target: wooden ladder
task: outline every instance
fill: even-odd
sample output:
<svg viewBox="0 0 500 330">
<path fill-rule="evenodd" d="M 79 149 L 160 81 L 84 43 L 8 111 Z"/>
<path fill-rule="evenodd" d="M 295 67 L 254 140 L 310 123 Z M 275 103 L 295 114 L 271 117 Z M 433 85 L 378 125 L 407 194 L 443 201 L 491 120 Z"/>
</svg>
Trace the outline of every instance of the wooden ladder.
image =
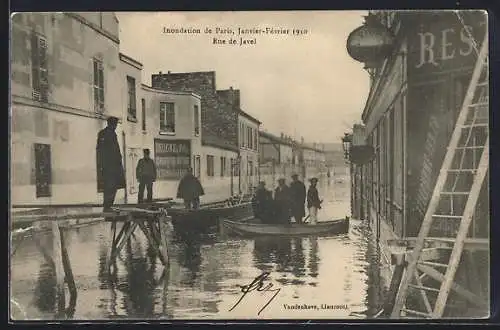
<svg viewBox="0 0 500 330">
<path fill-rule="evenodd" d="M 489 113 L 488 54 L 488 39 L 487 32 L 482 44 L 467 92 L 462 106 L 431 198 L 410 258 L 400 284 L 391 315 L 391 318 L 409 317 L 414 318 L 439 318 L 443 316 L 450 290 L 453 290 L 484 308 L 482 300 L 469 291 L 464 289 L 454 282 L 455 276 L 461 259 L 465 241 L 467 237 L 481 189 L 488 171 L 489 149 L 488 117 Z M 442 249 L 447 249 L 446 261 L 441 263 L 424 261 L 423 254 L 427 244 L 431 240 L 451 243 L 451 247 L 441 246 Z M 459 220 L 459 228 L 447 238 L 433 237 L 429 236 L 434 222 L 438 220 L 456 225 Z M 409 289 L 417 290 L 424 303 L 426 311 L 422 311 L 407 308 Z M 441 282 L 439 289 L 424 286 L 421 280 L 426 274 Z M 479 162 L 475 158 L 476 153 L 481 154 Z M 470 155 L 474 157 L 466 159 L 465 154 Z M 436 269 L 445 270 L 444 274 Z M 477 145 L 475 140 L 480 140 Z"/>
</svg>

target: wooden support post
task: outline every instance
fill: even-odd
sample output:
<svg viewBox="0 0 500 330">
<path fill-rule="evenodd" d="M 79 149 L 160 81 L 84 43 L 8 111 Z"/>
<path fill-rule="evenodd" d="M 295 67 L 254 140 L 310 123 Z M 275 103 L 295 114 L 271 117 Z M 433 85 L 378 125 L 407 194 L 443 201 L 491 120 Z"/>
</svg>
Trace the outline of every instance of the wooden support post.
<svg viewBox="0 0 500 330">
<path fill-rule="evenodd" d="M 133 222 L 132 222 L 131 217 L 130 215 L 129 218 L 132 223 L 128 223 L 124 223 L 124 224 L 120 233 L 117 238 L 116 243 L 117 245 L 115 249 L 112 248 L 108 262 L 107 268 L 110 269 L 111 265 L 113 265 L 115 261 L 116 257 L 120 252 L 123 247 L 137 226 L 137 223 Z M 122 237 L 123 234 L 123 239 Z"/>
<path fill-rule="evenodd" d="M 137 223 L 138 225 L 144 233 L 149 241 L 150 241 L 151 245 L 158 253 L 160 259 L 163 264 L 163 265 L 167 265 L 167 260 L 166 256 L 164 256 L 161 250 L 155 240 L 151 234 L 148 230 L 146 226 L 143 221 L 138 221 Z"/>
<path fill-rule="evenodd" d="M 385 300 L 384 305 L 382 316 L 385 317 L 390 317 L 396 298 L 399 288 L 401 280 L 403 276 L 405 270 L 405 266 L 406 262 L 404 253 L 399 253 L 401 254 L 397 255 L 396 265 L 392 276 L 388 294 Z"/>
<path fill-rule="evenodd" d="M 69 256 L 66 246 L 65 241 L 64 235 L 64 231 L 60 230 L 60 234 L 62 250 L 62 259 L 65 276 L 65 280 L 68 286 L 70 296 L 69 299 L 69 305 L 65 312 L 67 318 L 72 318 L 73 314 L 74 315 L 77 298 L 77 289 L 73 274 Z"/>
<path fill-rule="evenodd" d="M 169 307 L 168 300 L 168 286 L 170 278 L 170 271 L 169 266 L 166 266 L 163 271 L 162 278 L 163 276 L 163 283 L 162 308 L 163 314 L 166 318 L 168 315 L 168 305 Z"/>
<path fill-rule="evenodd" d="M 480 297 L 459 285 L 454 282 L 451 286 L 451 290 L 455 291 L 458 294 L 474 304 L 480 307 L 487 308 L 489 307 L 486 301 L 485 301 Z M 423 265 L 418 265 L 418 269 L 437 281 L 442 282 L 445 280 L 445 276 L 443 274 L 429 266 Z"/>
<path fill-rule="evenodd" d="M 58 312 L 63 311 L 65 307 L 65 294 L 64 281 L 65 279 L 64 274 L 64 270 L 62 256 L 62 249 L 60 229 L 58 224 L 56 221 L 52 221 L 52 228 L 53 250 L 53 260 L 55 272 L 56 280 L 56 293 L 58 305 Z"/>
<path fill-rule="evenodd" d="M 162 252 L 167 263 L 169 263 L 169 261 L 167 240 L 166 234 L 167 236 L 167 230 L 165 220 L 166 222 L 166 218 L 163 214 L 158 218 L 160 233 L 161 241 L 161 245 L 160 249 Z"/>
<path fill-rule="evenodd" d="M 116 223 L 114 220 L 111 225 L 112 236 L 111 253 L 109 254 L 113 254 L 114 252 L 115 247 L 116 243 Z"/>
</svg>

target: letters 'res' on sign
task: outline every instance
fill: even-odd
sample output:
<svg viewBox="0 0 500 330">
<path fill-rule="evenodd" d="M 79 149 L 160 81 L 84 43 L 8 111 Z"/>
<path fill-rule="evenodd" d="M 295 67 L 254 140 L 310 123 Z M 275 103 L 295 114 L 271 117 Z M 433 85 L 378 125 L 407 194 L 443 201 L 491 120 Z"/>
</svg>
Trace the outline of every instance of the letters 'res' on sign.
<svg viewBox="0 0 500 330">
<path fill-rule="evenodd" d="M 476 56 L 476 47 L 479 52 L 487 27 L 487 17 L 485 13 L 480 11 L 467 12 L 463 11 L 458 13 L 450 12 L 438 14 L 428 14 L 423 15 L 415 22 L 418 24 L 409 39 L 410 47 L 408 58 L 409 70 L 419 74 L 424 73 L 436 73 L 453 70 L 460 68 L 466 68 L 474 66 Z"/>
</svg>

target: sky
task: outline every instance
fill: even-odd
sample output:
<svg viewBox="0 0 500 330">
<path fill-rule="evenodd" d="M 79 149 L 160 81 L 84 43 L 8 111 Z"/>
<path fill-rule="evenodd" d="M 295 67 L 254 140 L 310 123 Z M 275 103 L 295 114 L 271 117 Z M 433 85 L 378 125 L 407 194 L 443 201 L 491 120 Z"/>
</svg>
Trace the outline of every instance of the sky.
<svg viewBox="0 0 500 330">
<path fill-rule="evenodd" d="M 362 64 L 350 58 L 346 50 L 346 41 L 350 32 L 362 24 L 364 11 L 294 11 L 290 12 L 196 12 L 116 13 L 120 23 L 120 51 L 143 64 L 143 83 L 150 85 L 152 73 L 167 72 L 216 71 L 216 89 L 240 88 L 242 109 L 262 122 L 261 129 L 277 135 L 282 132 L 297 139 L 302 136 L 308 142 L 340 142 L 340 138 L 355 122 L 359 122 L 369 90 L 369 77 Z M 238 28 L 246 29 L 257 28 L 280 30 L 288 29 L 290 34 L 238 35 Z M 170 29 L 183 28 L 199 28 L 202 34 L 164 33 L 164 28 Z M 214 37 L 220 40 L 236 39 L 237 45 L 213 44 Z M 239 46 L 240 37 L 250 40 L 256 38 L 256 44 Z M 221 29 L 233 29 L 234 35 L 215 33 L 217 27 Z M 294 29 L 308 32 L 293 36 Z M 212 29 L 212 34 L 204 33 L 206 28 Z"/>
</svg>

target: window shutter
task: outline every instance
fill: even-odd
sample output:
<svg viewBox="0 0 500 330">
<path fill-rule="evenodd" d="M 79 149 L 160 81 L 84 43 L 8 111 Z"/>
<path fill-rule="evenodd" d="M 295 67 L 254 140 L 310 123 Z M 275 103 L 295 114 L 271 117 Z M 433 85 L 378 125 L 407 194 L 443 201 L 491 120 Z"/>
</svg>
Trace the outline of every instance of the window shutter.
<svg viewBox="0 0 500 330">
<path fill-rule="evenodd" d="M 105 96 L 106 80 L 107 76 L 105 76 L 104 71 L 104 64 L 103 62 L 99 62 L 99 112 L 104 113 L 106 108 L 105 105 Z"/>
<path fill-rule="evenodd" d="M 39 61 L 39 55 L 38 57 L 39 50 L 38 37 L 35 32 L 32 32 L 31 37 L 31 57 L 32 79 L 32 95 L 35 100 L 40 100 L 40 82 Z"/>
<path fill-rule="evenodd" d="M 88 90 L 89 110 L 92 111 L 92 109 L 95 109 L 94 100 L 94 90 L 93 85 L 94 87 L 93 80 L 94 82 L 93 60 L 94 59 L 90 58 L 88 64 Z"/>
<path fill-rule="evenodd" d="M 39 55 L 39 67 L 40 67 L 39 71 L 40 75 L 40 98 L 42 102 L 47 102 L 48 100 L 49 84 L 47 56 L 47 42 L 44 38 L 38 37 Z"/>
</svg>

